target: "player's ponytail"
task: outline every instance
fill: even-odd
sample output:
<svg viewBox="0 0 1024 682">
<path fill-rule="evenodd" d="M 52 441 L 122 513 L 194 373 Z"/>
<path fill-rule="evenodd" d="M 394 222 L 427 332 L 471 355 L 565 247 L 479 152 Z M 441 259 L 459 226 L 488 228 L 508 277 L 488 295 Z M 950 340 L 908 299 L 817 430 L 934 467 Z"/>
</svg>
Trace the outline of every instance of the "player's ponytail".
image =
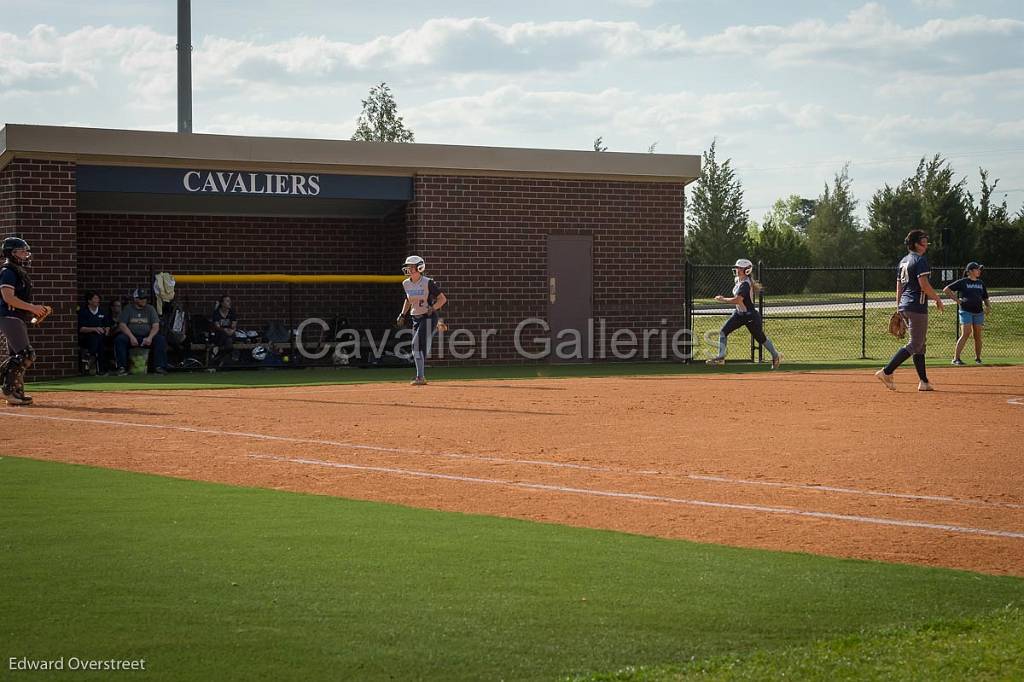
<svg viewBox="0 0 1024 682">
<path fill-rule="evenodd" d="M 756 280 L 751 274 L 748 278 L 751 284 L 751 292 L 752 296 L 762 291 L 764 287 L 761 283 Z"/>
</svg>

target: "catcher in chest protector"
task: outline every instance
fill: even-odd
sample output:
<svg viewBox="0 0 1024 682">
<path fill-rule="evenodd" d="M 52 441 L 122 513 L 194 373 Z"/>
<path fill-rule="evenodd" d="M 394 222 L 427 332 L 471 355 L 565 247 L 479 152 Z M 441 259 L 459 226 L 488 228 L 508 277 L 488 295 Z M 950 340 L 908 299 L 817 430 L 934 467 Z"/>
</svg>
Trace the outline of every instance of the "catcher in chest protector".
<svg viewBox="0 0 1024 682">
<path fill-rule="evenodd" d="M 23 239 L 12 235 L 4 239 L 1 247 L 4 260 L 0 270 L 0 331 L 7 339 L 9 356 L 0 366 L 0 386 L 7 403 L 13 405 L 31 405 L 32 398 L 24 394 L 24 375 L 34 362 L 35 352 L 29 343 L 26 321 L 37 326 L 53 312 L 51 307 L 32 303 L 32 285 L 26 269 L 32 259 L 30 245 Z"/>
<path fill-rule="evenodd" d="M 416 369 L 416 376 L 410 384 L 419 386 L 426 384 L 425 373 L 426 358 L 430 351 L 431 340 L 435 330 L 444 333 L 448 326 L 439 318 L 438 313 L 447 302 L 447 298 L 436 281 L 422 274 L 426 267 L 423 257 L 413 255 L 406 259 L 402 269 L 407 278 L 402 282 L 406 297 L 401 311 L 396 321 L 398 327 L 404 326 L 406 318 L 411 315 L 413 324 L 413 353 Z"/>
</svg>

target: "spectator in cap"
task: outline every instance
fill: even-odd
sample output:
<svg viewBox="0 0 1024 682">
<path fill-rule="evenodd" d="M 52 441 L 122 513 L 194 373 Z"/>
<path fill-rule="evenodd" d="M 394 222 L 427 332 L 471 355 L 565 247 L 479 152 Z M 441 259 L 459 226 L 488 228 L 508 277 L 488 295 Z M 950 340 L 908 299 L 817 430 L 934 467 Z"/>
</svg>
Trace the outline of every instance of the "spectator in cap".
<svg viewBox="0 0 1024 682">
<path fill-rule="evenodd" d="M 120 376 L 127 374 L 128 354 L 129 348 L 152 348 L 154 352 L 154 372 L 165 375 L 167 362 L 166 353 L 166 339 L 159 333 L 160 327 L 159 316 L 154 307 L 148 303 L 150 292 L 142 286 L 132 292 L 133 303 L 122 310 L 118 323 L 119 334 L 115 340 L 115 354 L 117 366 L 115 373 Z"/>
<path fill-rule="evenodd" d="M 965 268 L 964 277 L 946 286 L 942 291 L 959 305 L 959 320 L 961 327 L 961 334 L 956 343 L 952 365 L 961 366 L 965 364 L 960 357 L 967 340 L 973 336 L 976 355 L 975 364 L 981 364 L 982 334 L 986 314 L 992 314 L 987 289 L 980 277 L 983 267 L 980 263 L 971 261 Z"/>
</svg>

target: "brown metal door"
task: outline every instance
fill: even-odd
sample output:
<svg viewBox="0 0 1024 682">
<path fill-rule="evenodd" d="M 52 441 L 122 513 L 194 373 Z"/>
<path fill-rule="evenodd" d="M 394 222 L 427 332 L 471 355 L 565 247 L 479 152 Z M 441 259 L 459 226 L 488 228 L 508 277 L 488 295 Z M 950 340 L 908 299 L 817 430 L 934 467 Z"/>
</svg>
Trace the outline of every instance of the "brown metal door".
<svg viewBox="0 0 1024 682">
<path fill-rule="evenodd" d="M 551 328 L 551 353 L 548 359 L 553 362 L 576 362 L 590 360 L 590 321 L 592 314 L 592 236 L 548 235 L 548 321 Z M 578 332 L 579 344 L 562 345 L 576 339 Z M 564 348 L 561 357 L 556 351 L 561 344 Z"/>
</svg>

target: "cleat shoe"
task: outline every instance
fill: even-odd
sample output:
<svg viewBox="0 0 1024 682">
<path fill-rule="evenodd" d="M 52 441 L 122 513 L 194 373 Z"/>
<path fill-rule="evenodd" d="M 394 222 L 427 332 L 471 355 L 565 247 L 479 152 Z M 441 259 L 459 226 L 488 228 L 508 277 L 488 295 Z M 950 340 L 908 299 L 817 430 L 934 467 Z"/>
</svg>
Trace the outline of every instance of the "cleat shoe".
<svg viewBox="0 0 1024 682">
<path fill-rule="evenodd" d="M 783 359 L 782 353 L 778 353 L 772 360 L 771 365 L 771 369 L 774 370 L 778 368 L 781 364 Z"/>
<path fill-rule="evenodd" d="M 927 382 L 919 382 L 918 391 L 925 392 L 933 391 L 935 390 L 931 384 Z"/>
<path fill-rule="evenodd" d="M 959 358 L 955 358 L 951 363 L 952 365 L 957 366 L 965 366 L 966 364 Z"/>
<path fill-rule="evenodd" d="M 163 367 L 156 367 L 154 371 L 155 371 L 156 374 L 162 375 L 166 375 L 167 373 L 167 369 Z"/>
<path fill-rule="evenodd" d="M 883 370 L 876 371 L 875 376 L 890 390 L 895 391 L 896 389 L 895 383 L 894 379 L 892 375 L 886 375 L 883 368 Z"/>
<path fill-rule="evenodd" d="M 18 406 L 19 405 L 29 405 L 33 402 L 31 397 L 22 395 L 23 396 L 16 395 L 12 393 L 12 394 L 5 396 L 6 402 L 10 405 Z"/>
<path fill-rule="evenodd" d="M 113 376 L 119 376 L 117 377 L 125 376 L 128 374 L 127 370 L 123 367 L 117 367 L 112 373 Z"/>
<path fill-rule="evenodd" d="M 417 377 L 409 383 L 410 385 L 421 386 L 426 385 L 427 381 L 422 377 Z"/>
<path fill-rule="evenodd" d="M 976 358 L 975 363 L 976 364 L 980 365 L 983 364 L 982 360 L 979 356 L 979 358 Z"/>
<path fill-rule="evenodd" d="M 706 360 L 706 365 L 717 366 L 721 366 L 725 364 L 725 358 L 721 357 L 714 357 Z"/>
</svg>

